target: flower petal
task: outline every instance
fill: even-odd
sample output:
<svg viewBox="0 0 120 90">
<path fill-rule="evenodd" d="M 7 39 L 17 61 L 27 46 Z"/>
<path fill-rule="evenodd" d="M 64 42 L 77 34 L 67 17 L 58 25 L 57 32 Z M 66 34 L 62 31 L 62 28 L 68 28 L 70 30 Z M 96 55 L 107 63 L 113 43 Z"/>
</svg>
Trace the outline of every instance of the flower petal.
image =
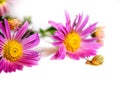
<svg viewBox="0 0 120 90">
<path fill-rule="evenodd" d="M 54 46 L 58 46 L 62 44 L 62 42 L 54 42 L 52 43 Z"/>
<path fill-rule="evenodd" d="M 80 56 L 79 53 L 75 52 L 77 53 L 72 53 L 68 52 L 68 54 L 70 57 L 71 58 L 75 60 L 79 60 Z"/>
<path fill-rule="evenodd" d="M 87 41 L 89 42 L 86 41 L 84 42 L 83 43 L 82 41 L 81 46 L 79 50 L 80 57 L 88 57 L 94 55 L 96 55 L 96 49 L 100 48 L 101 46 L 99 43 L 95 42 L 91 42 Z"/>
<path fill-rule="evenodd" d="M 33 47 L 39 44 L 40 40 L 38 34 L 36 34 L 38 33 L 34 34 L 30 36 L 27 38 L 23 39 L 22 43 L 24 47 L 24 49 L 28 49 Z"/>
<path fill-rule="evenodd" d="M 79 27 L 78 29 L 80 33 L 81 32 L 83 28 L 84 28 L 87 23 L 89 19 L 89 18 L 88 14 L 82 23 Z"/>
<path fill-rule="evenodd" d="M 65 27 L 60 23 L 56 23 L 52 21 L 49 21 L 49 22 L 53 27 L 57 29 L 57 31 L 62 32 L 64 35 L 67 34 L 67 31 Z"/>
<path fill-rule="evenodd" d="M 81 44 L 81 48 L 84 49 L 89 49 L 93 50 L 97 49 L 101 47 L 101 44 L 95 41 L 93 42 L 92 40 L 91 42 L 87 41 L 82 41 Z"/>
<path fill-rule="evenodd" d="M 75 30 L 79 31 L 78 30 L 82 20 L 83 14 L 81 16 L 79 13 L 78 18 L 78 23 L 77 21 Z"/>
<path fill-rule="evenodd" d="M 86 42 L 94 42 L 99 39 L 97 38 L 99 37 L 95 37 L 93 38 L 88 39 L 84 39 L 81 41 Z"/>
<path fill-rule="evenodd" d="M 97 22 L 91 25 L 87 28 L 81 32 L 81 35 L 84 39 L 89 33 L 90 35 L 93 31 L 93 29 L 94 31 L 97 24 Z"/>
<path fill-rule="evenodd" d="M 5 19 L 4 20 L 4 25 L 1 20 L 0 22 L 0 28 L 5 38 L 10 39 L 11 37 L 10 31 L 10 27 L 7 20 Z"/>
<path fill-rule="evenodd" d="M 14 64 L 14 62 L 10 62 L 2 58 L 0 61 L 0 73 L 3 71 L 7 73 L 10 72 L 15 72 L 18 68 L 18 70 L 22 70 L 23 68 L 23 66 L 22 65 L 15 62 Z"/>
<path fill-rule="evenodd" d="M 11 38 L 10 27 L 8 21 L 5 19 L 4 18 L 5 28 L 5 33 L 7 34 L 5 34 L 8 40 L 9 39 Z"/>
<path fill-rule="evenodd" d="M 0 35 L 0 47 L 4 45 L 5 43 L 5 38 L 4 40 L 3 36 Z"/>
<path fill-rule="evenodd" d="M 52 56 L 51 60 L 55 60 L 56 59 L 61 60 L 65 58 L 66 52 L 65 48 L 62 44 L 59 49 L 56 53 L 54 56 L 53 54 L 53 58 Z"/>
<path fill-rule="evenodd" d="M 55 40 L 63 41 L 63 38 L 61 38 L 58 36 L 53 36 L 51 37 Z"/>
<path fill-rule="evenodd" d="M 71 30 L 71 22 L 70 17 L 67 11 L 65 11 L 66 21 L 66 30 L 68 34 Z"/>
<path fill-rule="evenodd" d="M 66 35 L 64 35 L 60 32 L 56 31 L 54 35 L 59 37 L 60 39 L 64 40 L 65 36 Z"/>
<path fill-rule="evenodd" d="M 30 24 L 26 21 L 22 27 L 20 28 L 16 34 L 15 39 L 16 39 L 20 40 L 23 36 L 27 30 L 28 28 L 28 24 Z"/>
<path fill-rule="evenodd" d="M 26 51 L 25 51 L 23 56 L 18 62 L 22 64 L 23 65 L 30 67 L 34 65 L 35 65 L 39 64 L 37 63 L 39 59 L 40 61 L 40 56 L 38 52 L 32 50 L 28 50 Z"/>
</svg>

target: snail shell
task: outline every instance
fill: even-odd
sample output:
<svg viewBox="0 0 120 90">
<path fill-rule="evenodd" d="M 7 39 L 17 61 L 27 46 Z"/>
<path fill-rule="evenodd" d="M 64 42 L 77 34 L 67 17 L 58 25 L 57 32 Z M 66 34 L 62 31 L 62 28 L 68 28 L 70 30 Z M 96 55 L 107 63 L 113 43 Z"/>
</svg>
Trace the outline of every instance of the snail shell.
<svg viewBox="0 0 120 90">
<path fill-rule="evenodd" d="M 104 61 L 104 57 L 101 55 L 97 55 L 95 56 L 94 56 L 91 62 L 93 65 L 99 65 L 103 63 Z"/>
</svg>

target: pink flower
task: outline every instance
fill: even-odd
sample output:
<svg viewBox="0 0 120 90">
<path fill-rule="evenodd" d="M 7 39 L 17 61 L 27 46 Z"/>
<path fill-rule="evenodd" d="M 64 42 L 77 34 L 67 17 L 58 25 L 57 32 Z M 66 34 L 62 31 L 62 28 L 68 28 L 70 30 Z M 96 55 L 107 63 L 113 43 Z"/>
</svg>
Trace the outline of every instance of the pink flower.
<svg viewBox="0 0 120 90">
<path fill-rule="evenodd" d="M 9 72 L 15 72 L 18 68 L 18 70 L 22 70 L 23 68 L 23 66 L 27 66 L 30 67 L 37 64 L 37 63 L 40 58 L 40 56 L 38 52 L 33 50 L 29 50 L 39 44 L 40 40 L 38 35 L 37 33 L 33 34 L 30 36 L 26 38 L 25 34 L 28 28 L 28 22 L 25 22 L 23 26 L 20 27 L 18 31 L 16 31 L 13 33 L 10 32 L 10 27 L 8 22 L 5 18 L 4 22 L 5 23 L 1 22 L 0 23 L 0 28 L 1 32 L 0 37 L 0 72 L 4 71 L 4 72 L 8 73 Z"/>
<path fill-rule="evenodd" d="M 3 16 L 8 12 L 9 6 L 12 1 L 13 0 L 0 0 L 0 16 Z"/>
<path fill-rule="evenodd" d="M 86 23 L 87 24 L 89 17 L 90 16 L 86 16 L 84 20 L 83 17 L 83 16 L 79 14 L 80 15 L 77 15 L 73 23 L 71 25 L 71 21 L 68 13 L 66 12 L 65 13 L 66 19 L 66 23 L 65 27 L 64 25 L 60 23 L 56 23 L 52 21 L 49 21 L 50 24 L 57 29 L 57 30 L 52 38 L 56 41 L 53 42 L 53 45 L 58 47 L 58 51 L 53 55 L 52 59 L 64 59 L 67 54 L 70 58 L 77 60 L 80 60 L 78 59 L 83 58 L 91 56 L 96 55 L 96 49 L 97 49 L 102 46 L 97 42 L 96 43 L 96 38 L 94 38 L 90 37 L 93 31 L 95 30 L 97 23 L 94 23 L 85 28 Z"/>
</svg>

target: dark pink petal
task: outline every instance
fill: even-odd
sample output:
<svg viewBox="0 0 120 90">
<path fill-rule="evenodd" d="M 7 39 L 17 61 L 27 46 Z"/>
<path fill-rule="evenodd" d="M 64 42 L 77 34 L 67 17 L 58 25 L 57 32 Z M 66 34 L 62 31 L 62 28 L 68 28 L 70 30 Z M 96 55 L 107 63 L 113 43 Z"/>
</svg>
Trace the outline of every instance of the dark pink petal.
<svg viewBox="0 0 120 90">
<path fill-rule="evenodd" d="M 65 36 L 67 33 L 67 31 L 65 27 L 61 24 L 57 24 L 58 30 L 57 28 L 58 31 L 63 33 Z"/>
<path fill-rule="evenodd" d="M 8 73 L 13 72 L 15 72 L 18 68 L 18 70 L 22 70 L 23 68 L 23 66 L 22 65 L 15 62 L 10 62 L 2 58 L 0 61 L 0 73 L 3 71 L 7 73 L 10 72 Z"/>
<path fill-rule="evenodd" d="M 78 29 L 80 33 L 81 32 L 83 28 L 84 28 L 88 21 L 89 18 L 88 14 L 82 23 L 79 27 Z"/>
<path fill-rule="evenodd" d="M 66 28 L 60 23 L 56 23 L 52 21 L 49 21 L 49 25 L 50 23 L 54 28 L 58 29 L 56 30 L 58 31 L 64 34 L 64 35 L 67 34 Z"/>
<path fill-rule="evenodd" d="M 38 60 L 40 60 L 40 54 L 38 52 L 30 50 L 26 50 L 28 51 L 25 51 L 23 56 L 18 62 L 22 64 L 23 65 L 30 67 L 34 65 L 37 65 L 38 64 Z"/>
<path fill-rule="evenodd" d="M 79 13 L 78 18 L 78 23 L 77 21 L 75 30 L 78 30 L 82 20 L 83 15 L 80 15 Z"/>
<path fill-rule="evenodd" d="M 81 58 L 89 57 L 92 56 L 96 55 L 96 50 L 94 49 L 95 50 L 89 49 L 84 49 L 79 52 Z"/>
<path fill-rule="evenodd" d="M 4 18 L 5 30 L 4 28 L 5 32 L 4 30 L 6 38 L 9 39 L 11 38 L 10 27 L 8 21 L 5 19 Z"/>
<path fill-rule="evenodd" d="M 20 40 L 23 36 L 27 30 L 28 28 L 28 23 L 27 20 L 21 28 L 20 28 L 16 34 L 15 39 L 16 39 Z"/>
<path fill-rule="evenodd" d="M 0 57 L 2 55 L 2 51 L 3 49 L 0 45 Z M 1 60 L 1 59 L 0 58 L 0 60 Z"/>
<path fill-rule="evenodd" d="M 48 21 L 48 23 L 52 25 L 52 26 L 58 30 L 59 29 L 57 25 L 58 25 L 56 22 L 52 21 Z"/>
<path fill-rule="evenodd" d="M 4 40 L 3 36 L 0 35 L 0 47 L 4 45 L 5 43 L 5 38 Z"/>
<path fill-rule="evenodd" d="M 17 70 L 22 70 L 23 69 L 23 65 L 16 62 L 12 62 L 14 63 L 9 63 L 9 68 L 8 66 L 9 72 L 15 72 Z"/>
<path fill-rule="evenodd" d="M 95 37 L 93 38 L 88 39 L 84 39 L 81 41 L 86 42 L 94 42 L 99 39 L 97 38 L 99 37 Z"/>
<path fill-rule="evenodd" d="M 4 62 L 1 58 L 0 63 L 0 74 L 3 70 Z"/>
<path fill-rule="evenodd" d="M 64 43 L 62 42 L 54 42 L 52 43 L 54 46 L 58 46 Z"/>
<path fill-rule="evenodd" d="M 64 59 L 66 55 L 66 51 L 64 46 L 62 44 L 59 49 L 56 53 L 57 54 L 53 55 L 54 56 L 50 59 L 54 60 L 56 59 L 60 60 Z"/>
<path fill-rule="evenodd" d="M 97 50 L 96 52 L 96 50 L 102 46 L 98 43 L 96 42 L 91 42 L 87 41 L 89 42 L 86 41 L 84 42 L 83 43 L 82 41 L 81 46 L 78 52 L 79 52 L 80 57 L 82 57 L 82 58 L 91 56 L 96 55 Z"/>
<path fill-rule="evenodd" d="M 30 36 L 27 38 L 23 39 L 22 43 L 24 48 L 24 49 L 28 49 L 33 47 L 39 44 L 40 40 L 38 34 L 36 34 L 38 33 L 34 34 Z"/>
<path fill-rule="evenodd" d="M 10 27 L 6 19 L 4 19 L 4 25 L 1 20 L 0 22 L 0 28 L 5 38 L 10 39 L 11 37 L 10 31 Z"/>
<path fill-rule="evenodd" d="M 66 29 L 62 24 L 58 24 L 58 27 L 61 32 L 65 35 L 68 33 Z"/>
<path fill-rule="evenodd" d="M 97 49 L 101 47 L 101 44 L 97 42 L 91 42 L 87 41 L 89 42 L 82 42 L 81 46 L 83 46 L 81 47 L 88 49 L 86 48 L 93 50 Z"/>
<path fill-rule="evenodd" d="M 95 23 L 91 25 L 87 28 L 81 32 L 81 36 L 84 38 L 93 32 L 93 30 L 95 30 L 97 23 Z"/>
<path fill-rule="evenodd" d="M 70 17 L 67 11 L 65 11 L 66 21 L 66 30 L 68 34 L 71 30 L 71 22 Z"/>
<path fill-rule="evenodd" d="M 23 55 L 23 57 L 37 57 L 41 54 L 37 52 L 32 50 L 24 50 Z"/>
<path fill-rule="evenodd" d="M 80 56 L 79 53 L 75 52 L 77 53 L 72 53 L 68 52 L 68 54 L 70 57 L 71 58 L 75 60 L 79 60 Z"/>
<path fill-rule="evenodd" d="M 60 36 L 53 36 L 51 37 L 55 40 L 62 41 L 65 39 L 58 37 Z"/>
<path fill-rule="evenodd" d="M 0 29 L 2 32 L 4 36 L 6 34 L 5 29 L 3 25 L 2 21 L 0 21 Z"/>
<path fill-rule="evenodd" d="M 58 37 L 63 40 L 64 40 L 65 36 L 66 35 L 64 35 L 60 32 L 57 31 L 57 33 L 56 31 L 54 35 Z"/>
</svg>

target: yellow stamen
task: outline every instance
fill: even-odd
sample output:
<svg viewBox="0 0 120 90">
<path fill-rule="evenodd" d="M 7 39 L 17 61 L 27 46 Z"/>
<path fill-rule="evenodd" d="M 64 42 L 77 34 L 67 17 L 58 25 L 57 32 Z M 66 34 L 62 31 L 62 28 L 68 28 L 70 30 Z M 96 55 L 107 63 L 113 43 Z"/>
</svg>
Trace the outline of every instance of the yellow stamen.
<svg viewBox="0 0 120 90">
<path fill-rule="evenodd" d="M 22 55 L 23 51 L 23 47 L 22 46 L 18 41 L 14 40 L 9 40 L 11 41 L 8 41 L 5 45 L 3 49 L 3 54 L 6 59 L 12 62 L 17 61 Z"/>
<path fill-rule="evenodd" d="M 0 0 L 0 5 L 3 5 L 6 1 L 7 0 Z"/>
<path fill-rule="evenodd" d="M 78 50 L 80 46 L 81 40 L 80 34 L 79 36 L 76 32 L 72 32 L 70 33 L 65 37 L 64 44 L 65 45 L 67 50 L 71 52 L 74 52 Z"/>
<path fill-rule="evenodd" d="M 16 30 L 21 24 L 21 23 L 18 19 L 14 18 L 16 19 L 8 19 L 8 22 L 10 26 L 11 31 L 12 30 Z"/>
</svg>

